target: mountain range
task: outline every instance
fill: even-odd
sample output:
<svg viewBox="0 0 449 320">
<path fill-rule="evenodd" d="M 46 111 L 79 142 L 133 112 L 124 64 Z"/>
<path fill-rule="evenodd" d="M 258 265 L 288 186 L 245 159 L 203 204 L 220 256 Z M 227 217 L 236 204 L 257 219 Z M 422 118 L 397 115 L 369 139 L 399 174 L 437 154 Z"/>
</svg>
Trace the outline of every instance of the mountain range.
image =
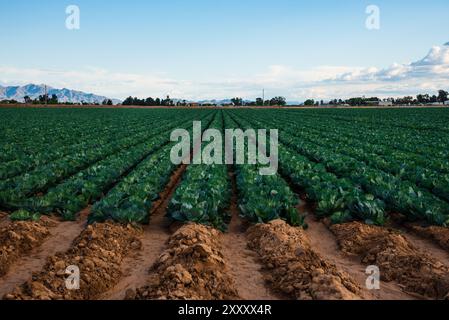
<svg viewBox="0 0 449 320">
<path fill-rule="evenodd" d="M 24 97 L 28 95 L 31 99 L 35 99 L 45 94 L 45 85 L 28 84 L 24 86 L 8 86 L 6 87 L 0 86 L 0 100 L 15 100 L 20 102 L 24 102 Z M 54 94 L 58 97 L 58 101 L 62 103 L 68 102 L 75 103 L 79 103 L 83 102 L 91 104 L 98 103 L 102 103 L 107 97 L 64 88 L 62 89 L 57 89 L 47 86 L 47 92 L 50 97 Z M 111 99 L 115 105 L 122 102 L 117 99 Z"/>
</svg>

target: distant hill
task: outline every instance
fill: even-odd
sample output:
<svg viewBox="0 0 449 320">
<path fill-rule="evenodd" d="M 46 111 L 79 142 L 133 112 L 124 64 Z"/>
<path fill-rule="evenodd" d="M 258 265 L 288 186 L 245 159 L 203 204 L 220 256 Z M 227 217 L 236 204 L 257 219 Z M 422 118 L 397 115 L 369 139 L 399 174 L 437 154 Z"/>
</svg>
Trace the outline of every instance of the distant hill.
<svg viewBox="0 0 449 320">
<path fill-rule="evenodd" d="M 28 96 L 32 99 L 36 99 L 41 95 L 45 95 L 45 85 L 28 84 L 24 86 L 10 86 L 6 87 L 0 86 L 0 100 L 16 100 L 20 102 L 24 102 L 24 97 Z M 63 103 L 68 102 L 75 103 L 79 103 L 84 102 L 92 104 L 97 103 L 102 103 L 106 99 L 110 99 L 104 96 L 101 96 L 90 93 L 85 93 L 80 91 L 72 90 L 65 88 L 61 89 L 57 89 L 47 86 L 47 91 L 49 96 L 54 94 L 58 97 L 58 101 Z M 122 102 L 116 99 L 111 99 L 115 105 Z"/>
</svg>

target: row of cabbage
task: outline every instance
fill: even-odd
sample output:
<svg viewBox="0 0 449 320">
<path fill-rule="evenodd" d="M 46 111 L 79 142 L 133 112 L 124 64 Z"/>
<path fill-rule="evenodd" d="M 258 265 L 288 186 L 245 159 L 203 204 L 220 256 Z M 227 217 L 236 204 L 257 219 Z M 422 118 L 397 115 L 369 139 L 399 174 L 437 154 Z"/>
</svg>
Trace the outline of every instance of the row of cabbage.
<svg viewBox="0 0 449 320">
<path fill-rule="evenodd" d="M 413 184 L 381 170 L 375 169 L 368 166 L 363 162 L 348 156 L 333 152 L 334 146 L 329 144 L 325 147 L 320 146 L 320 141 L 311 141 L 307 139 L 307 132 L 303 131 L 298 131 L 295 127 L 285 126 L 284 123 L 280 139 L 282 143 L 290 147 L 300 154 L 317 163 L 323 165 L 327 172 L 334 173 L 337 177 L 349 179 L 352 183 L 371 197 L 382 201 L 385 205 L 386 210 L 402 213 L 411 220 L 426 220 L 432 224 L 441 225 L 449 225 L 449 205 L 429 192 L 420 188 Z M 273 126 L 272 121 L 268 121 L 264 119 L 258 119 L 262 126 Z M 378 208 L 384 206 L 380 202 Z"/>
<path fill-rule="evenodd" d="M 0 207 L 5 208 L 11 207 L 29 197 L 45 191 L 49 188 L 58 184 L 67 178 L 110 156 L 137 145 L 143 143 L 152 137 L 157 136 L 166 131 L 171 125 L 170 121 L 165 121 L 147 131 L 141 130 L 134 134 L 120 138 L 120 139 L 101 146 L 97 148 L 87 149 L 37 168 L 34 170 L 11 179 L 0 181 Z"/>
<path fill-rule="evenodd" d="M 251 164 L 236 164 L 234 166 L 236 177 L 236 182 L 238 191 L 239 207 L 243 218 L 254 223 L 265 223 L 277 219 L 282 219 L 295 226 L 305 226 L 304 217 L 299 212 L 297 208 L 299 201 L 298 197 L 291 189 L 288 184 L 279 174 L 269 175 L 261 175 L 259 171 L 260 166 Z M 234 129 L 238 128 L 245 129 L 247 124 L 242 118 L 236 117 L 231 117 L 230 112 L 225 112 L 225 127 L 228 129 Z M 255 141 L 250 141 L 247 143 L 255 143 Z"/>
<path fill-rule="evenodd" d="M 153 128 L 149 129 L 150 134 L 142 141 L 108 156 L 85 169 L 80 171 L 73 176 L 57 185 L 44 194 L 21 199 L 15 201 L 7 204 L 10 209 L 18 209 L 17 214 L 22 217 L 26 217 L 25 212 L 35 217 L 35 213 L 57 213 L 61 215 L 66 219 L 75 219 L 77 213 L 89 204 L 100 198 L 113 186 L 136 167 L 140 163 L 155 152 L 169 143 L 170 132 L 177 127 L 185 127 L 190 126 L 194 115 L 187 115 L 176 121 L 169 121 L 162 127 L 156 130 Z"/>
<path fill-rule="evenodd" d="M 449 150 L 446 149 L 449 142 L 449 137 L 446 132 L 437 130 L 420 130 L 412 128 L 406 128 L 396 124 L 410 122 L 409 109 L 404 109 L 390 115 L 382 113 L 385 111 L 376 110 L 377 114 L 375 115 L 376 121 L 371 122 L 367 121 L 361 121 L 349 114 L 345 117 L 337 116 L 339 117 L 332 116 L 333 113 L 328 114 L 329 110 L 314 110 L 310 112 L 303 111 L 298 113 L 291 110 L 284 110 L 276 114 L 276 118 L 282 117 L 293 121 L 302 126 L 307 125 L 318 129 L 333 130 L 340 132 L 351 133 L 371 143 L 383 145 L 412 154 L 416 154 L 426 158 L 431 153 L 435 158 L 446 159 L 449 157 Z M 438 120 L 443 119 L 447 110 L 425 110 L 419 121 L 431 124 Z M 394 117 L 394 124 L 386 124 L 382 120 L 390 117 Z M 269 110 L 264 111 L 265 116 L 269 116 Z M 343 112 L 346 110 L 336 110 L 332 112 Z M 363 112 L 375 112 L 369 110 Z"/>
<path fill-rule="evenodd" d="M 441 173 L 449 173 L 448 153 L 447 146 L 449 142 L 449 136 L 445 141 L 431 132 L 413 132 L 405 133 L 403 129 L 395 127 L 391 128 L 368 127 L 364 127 L 345 122 L 341 123 L 327 119 L 318 119 L 301 115 L 297 113 L 285 112 L 277 115 L 275 119 L 294 125 L 299 126 L 311 133 L 314 132 L 323 136 L 324 131 L 328 138 L 331 134 L 333 138 L 338 137 L 342 140 L 348 141 L 352 144 L 357 142 L 365 148 L 369 148 L 369 152 L 381 155 L 391 155 L 397 160 L 415 166 L 420 166 Z M 268 112 L 265 116 L 269 116 Z"/>
<path fill-rule="evenodd" d="M 289 122 L 290 128 L 295 127 L 294 132 L 288 132 L 289 135 L 293 134 L 298 137 L 326 148 L 332 148 L 336 153 L 348 156 L 363 162 L 370 167 L 384 171 L 393 175 L 403 180 L 408 181 L 421 188 L 423 188 L 446 201 L 449 201 L 449 174 L 440 171 L 449 170 L 449 166 L 447 162 L 440 160 L 421 159 L 415 156 L 410 156 L 403 152 L 393 150 L 393 149 L 369 143 L 364 139 L 361 141 L 355 137 L 346 137 L 338 131 L 328 130 L 323 133 L 324 128 L 320 130 L 301 125 L 302 130 L 297 130 L 296 126 L 287 119 L 272 119 L 272 124 L 278 126 L 284 126 Z M 381 139 L 381 132 L 379 132 L 379 139 Z"/>
<path fill-rule="evenodd" d="M 177 188 L 169 204 L 167 215 L 171 220 L 183 222 L 189 221 L 209 225 L 221 230 L 226 230 L 230 218 L 227 211 L 230 205 L 232 187 L 226 164 L 192 164 L 188 166 L 181 183 Z M 209 127 L 211 129 L 216 129 L 223 133 L 223 111 L 217 111 L 216 117 Z M 202 148 L 195 152 L 204 152 Z M 209 156 L 214 157 L 213 150 Z M 223 149 L 221 155 L 224 155 Z"/>
<path fill-rule="evenodd" d="M 384 203 L 380 200 L 371 195 L 367 194 L 359 187 L 347 179 L 342 179 L 331 173 L 327 172 L 325 167 L 321 164 L 318 164 L 301 155 L 294 149 L 281 143 L 278 150 L 280 162 L 279 167 L 280 173 L 290 181 L 297 188 L 305 191 L 309 200 L 313 201 L 317 204 L 315 212 L 319 217 L 330 217 L 333 223 L 340 223 L 356 219 L 362 220 L 367 223 L 380 225 L 385 222 L 385 218 Z M 263 124 L 253 120 L 249 122 L 246 117 L 240 117 L 238 121 L 246 128 L 263 128 Z"/>
<path fill-rule="evenodd" d="M 58 147 L 58 142 L 47 143 L 43 148 L 34 148 L 32 154 L 26 154 L 20 151 L 14 160 L 0 164 L 0 180 L 4 180 L 10 178 L 26 173 L 37 167 L 41 167 L 54 161 L 69 161 L 78 154 L 90 149 L 97 149 L 104 145 L 114 143 L 122 138 L 124 134 L 123 128 L 123 124 L 112 127 L 104 125 L 98 129 L 94 128 L 88 131 L 88 134 L 78 135 L 73 135 L 71 140 L 67 139 L 63 140 L 63 145 Z M 150 126 L 160 123 L 164 117 L 156 117 L 147 123 L 141 124 L 138 126 L 135 125 L 127 129 L 126 135 L 131 136 L 144 131 Z"/>
<path fill-rule="evenodd" d="M 324 109 L 310 110 L 309 114 L 313 114 L 318 118 L 330 118 L 335 120 L 342 121 L 358 125 L 370 125 L 374 127 L 385 128 L 401 128 L 410 132 L 431 132 L 437 136 L 442 136 L 449 131 L 447 127 L 447 121 L 449 118 L 447 110 L 440 108 L 417 108 L 413 109 L 407 108 L 402 109 L 396 108 L 388 109 Z"/>
<path fill-rule="evenodd" d="M 172 174 L 178 166 L 172 162 L 170 156 L 171 150 L 175 143 L 170 141 L 168 144 L 155 153 L 150 156 L 139 164 L 130 174 L 125 177 L 100 200 L 92 208 L 89 218 L 89 222 L 102 221 L 110 219 L 120 222 L 148 223 L 150 218 L 149 213 L 154 202 L 159 199 L 161 193 L 164 189 L 169 181 Z M 197 117 L 196 120 L 201 120 L 208 125 L 215 116 L 209 112 L 196 112 Z M 192 120 L 178 127 L 191 130 Z M 168 140 L 171 134 L 166 134 Z"/>
<path fill-rule="evenodd" d="M 115 129 L 123 128 L 123 122 L 129 119 L 135 125 L 138 117 L 120 117 L 118 113 L 106 114 L 101 110 L 54 109 L 19 109 L 0 109 L 1 118 L 0 123 L 0 162 L 8 162 L 29 156 L 40 154 L 44 152 L 50 152 L 54 149 L 63 148 L 89 139 L 97 134 L 106 130 L 106 134 Z"/>
</svg>

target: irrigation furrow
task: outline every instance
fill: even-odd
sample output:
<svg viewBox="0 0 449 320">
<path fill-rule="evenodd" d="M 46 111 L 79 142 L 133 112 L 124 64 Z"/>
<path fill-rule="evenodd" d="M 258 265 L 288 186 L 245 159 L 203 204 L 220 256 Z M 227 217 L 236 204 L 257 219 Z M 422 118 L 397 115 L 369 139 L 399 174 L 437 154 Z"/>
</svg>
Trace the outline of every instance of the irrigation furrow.
<svg viewBox="0 0 449 320">
<path fill-rule="evenodd" d="M 403 291 L 418 295 L 424 298 L 435 299 L 443 299 L 447 297 L 449 293 L 449 271 L 448 267 L 427 253 L 423 252 L 402 234 L 396 230 L 390 229 L 384 227 L 372 226 L 357 222 L 353 222 L 330 226 L 330 229 L 337 239 L 340 249 L 344 252 L 348 254 L 357 256 L 364 265 L 374 265 L 379 268 L 381 279 L 387 282 L 394 281 L 403 287 Z"/>
<path fill-rule="evenodd" d="M 230 272 L 235 280 L 237 291 L 242 300 L 277 300 L 287 298 L 282 293 L 273 291 L 266 282 L 267 272 L 263 270 L 263 266 L 258 255 L 247 247 L 247 242 L 246 231 L 249 224 L 240 217 L 240 212 L 238 208 L 238 197 L 235 179 L 235 174 L 229 169 L 229 173 L 232 183 L 232 193 L 231 204 L 229 209 L 231 214 L 231 220 L 227 232 L 223 234 L 221 242 L 223 246 L 223 254 L 225 259 L 229 266 Z"/>
<path fill-rule="evenodd" d="M 141 231 L 129 225 L 125 226 L 117 223 L 108 222 L 90 225 L 77 237 L 70 248 L 64 252 L 49 257 L 43 268 L 31 278 L 4 296 L 6 300 L 90 300 L 95 299 L 118 283 L 122 273 L 120 267 L 125 257 L 141 247 L 138 237 Z M 79 269 L 79 287 L 68 287 L 66 280 L 66 270 L 70 265 Z"/>
<path fill-rule="evenodd" d="M 152 202 L 151 208 L 149 214 L 150 218 L 148 226 L 143 227 L 138 237 L 139 241 L 139 248 L 130 254 L 125 256 L 120 265 L 121 276 L 117 278 L 117 282 L 111 285 L 109 289 L 99 295 L 99 299 L 113 300 L 126 298 L 140 285 L 144 282 L 148 275 L 148 268 L 153 265 L 165 247 L 166 243 L 170 236 L 169 222 L 165 217 L 168 204 L 188 165 L 180 165 L 171 175 L 169 181 L 164 190 L 160 192 L 158 200 Z M 195 141 L 191 154 L 193 155 L 200 151 L 201 141 Z M 170 150 L 168 145 L 165 151 L 169 154 Z M 139 181 L 138 179 L 133 181 Z"/>
<path fill-rule="evenodd" d="M 411 223 L 404 226 L 411 232 L 422 238 L 428 239 L 428 240 L 437 245 L 444 250 L 449 253 L 449 229 L 445 227 L 431 226 L 423 226 L 416 224 Z"/>
<path fill-rule="evenodd" d="M 69 249 L 76 237 L 81 233 L 85 226 L 89 212 L 89 208 L 87 208 L 79 214 L 79 219 L 75 222 L 67 222 L 55 221 L 55 226 L 49 229 L 50 233 L 41 245 L 32 248 L 32 250 L 24 256 L 18 258 L 10 267 L 10 271 L 4 276 L 0 278 L 0 298 L 9 293 L 17 286 L 29 279 L 30 275 L 41 270 L 45 264 L 48 257 L 54 255 L 59 252 L 63 252 Z"/>
<path fill-rule="evenodd" d="M 307 235 L 303 229 L 290 226 L 284 221 L 276 220 L 266 224 L 258 224 L 252 227 L 248 231 L 249 247 L 258 253 L 269 271 L 271 276 L 268 280 L 273 287 L 294 299 L 301 300 L 356 300 L 361 299 L 361 289 L 349 274 L 341 270 L 333 263 L 325 259 L 314 250 Z"/>
<path fill-rule="evenodd" d="M 142 233 L 139 237 L 141 244 L 141 249 L 133 255 L 126 258 L 123 262 L 121 268 L 124 275 L 116 285 L 110 290 L 104 293 L 101 297 L 102 300 L 121 300 L 132 294 L 131 292 L 140 286 L 148 276 L 149 269 L 155 262 L 164 249 L 171 233 L 169 227 L 169 223 L 165 217 L 167 206 L 186 169 L 187 165 L 181 165 L 171 177 L 169 182 L 164 191 L 160 195 L 160 199 L 154 202 L 150 213 L 151 219 L 149 225 L 143 227 Z"/>
</svg>

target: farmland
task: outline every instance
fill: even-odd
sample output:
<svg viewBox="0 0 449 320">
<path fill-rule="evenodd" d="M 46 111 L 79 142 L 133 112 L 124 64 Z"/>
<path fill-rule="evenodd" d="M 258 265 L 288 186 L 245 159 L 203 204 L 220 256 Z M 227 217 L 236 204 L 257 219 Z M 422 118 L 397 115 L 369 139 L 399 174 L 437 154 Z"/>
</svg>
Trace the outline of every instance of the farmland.
<svg viewBox="0 0 449 320">
<path fill-rule="evenodd" d="M 319 299 L 445 299 L 449 293 L 449 110 L 441 109 L 249 109 L 89 109 L 1 108 L 0 113 L 0 295 L 3 299 L 62 299 L 73 300 L 96 299 L 241 299 L 246 300 Z M 193 121 L 202 121 L 202 129 L 279 129 L 279 169 L 276 175 L 259 175 L 259 164 L 173 164 L 169 153 L 176 142 L 169 140 L 173 129 L 183 128 L 191 133 Z M 381 279 L 380 291 L 366 288 L 367 266 L 378 266 Z M 67 269 L 70 265 L 80 269 L 80 286 L 75 290 L 67 288 Z M 191 149 L 193 156 L 206 147 L 201 141 L 192 141 Z"/>
</svg>

